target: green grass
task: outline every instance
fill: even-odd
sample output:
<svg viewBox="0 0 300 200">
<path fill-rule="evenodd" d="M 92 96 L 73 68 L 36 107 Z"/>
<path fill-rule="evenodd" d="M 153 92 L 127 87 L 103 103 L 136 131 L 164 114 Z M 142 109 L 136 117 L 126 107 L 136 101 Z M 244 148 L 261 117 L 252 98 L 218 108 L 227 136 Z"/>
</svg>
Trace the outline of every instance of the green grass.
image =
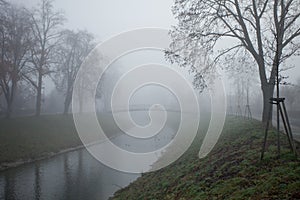
<svg viewBox="0 0 300 200">
<path fill-rule="evenodd" d="M 158 171 L 144 174 L 136 181 L 116 193 L 113 199 L 119 200 L 126 199 L 144 200 L 145 199 L 157 200 L 168 199 L 188 200 L 193 199 L 300 199 L 300 161 L 291 154 L 287 144 L 287 138 L 283 135 L 281 136 L 282 148 L 281 158 L 277 159 L 276 146 L 276 135 L 274 130 L 269 132 L 268 143 L 268 148 L 263 161 L 260 161 L 260 154 L 263 137 L 263 128 L 260 122 L 240 119 L 229 117 L 226 122 L 222 135 L 214 149 L 208 156 L 201 160 L 197 157 L 203 138 L 203 132 L 205 132 L 205 128 L 200 130 L 196 139 L 190 148 L 179 160 L 167 167 Z"/>
<path fill-rule="evenodd" d="M 9 119 L 0 119 L 0 170 L 6 168 L 17 161 L 29 161 L 46 157 L 67 149 L 73 148 L 83 145 L 76 131 L 72 115 L 44 115 L 46 116 L 34 117 L 20 117 Z M 120 128 L 115 123 L 112 114 L 99 114 L 98 117 L 99 122 L 107 137 L 113 136 L 121 132 Z M 90 125 L 90 114 L 85 114 L 83 117 L 85 123 L 88 128 Z M 85 133 L 91 142 L 100 139 L 93 136 L 89 137 L 89 133 Z M 123 113 L 118 113 L 121 119 L 127 116 Z M 171 115 L 171 122 L 175 121 Z M 126 128 L 130 128 L 129 124 Z"/>
<path fill-rule="evenodd" d="M 72 115 L 47 115 L 49 116 L 31 117 L 21 117 L 9 119 L 0 119 L 0 164 L 13 162 L 21 160 L 28 160 L 41 158 L 60 151 L 63 150 L 80 146 L 82 144 L 76 131 Z M 116 125 L 113 122 L 111 115 L 101 115 L 99 119 L 106 133 L 111 134 L 117 133 L 120 131 Z"/>
<path fill-rule="evenodd" d="M 7 162 L 11 162 L 22 159 L 33 159 L 44 156 L 51 152 L 57 152 L 64 149 L 81 145 L 79 138 L 76 133 L 74 124 L 71 116 L 57 115 L 52 116 L 30 117 L 24 117 L 9 119 L 2 119 L 0 122 L 0 163 Z"/>
</svg>

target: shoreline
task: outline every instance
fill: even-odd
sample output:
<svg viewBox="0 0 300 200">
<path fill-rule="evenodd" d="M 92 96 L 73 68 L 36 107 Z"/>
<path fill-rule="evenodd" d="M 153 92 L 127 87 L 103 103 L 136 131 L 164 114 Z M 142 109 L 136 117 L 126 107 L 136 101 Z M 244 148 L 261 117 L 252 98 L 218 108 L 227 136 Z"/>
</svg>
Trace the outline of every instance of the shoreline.
<svg viewBox="0 0 300 200">
<path fill-rule="evenodd" d="M 81 149 L 85 147 L 84 145 L 80 145 L 80 146 L 64 149 L 56 153 L 52 152 L 47 153 L 47 154 L 36 158 L 28 159 L 27 160 L 23 159 L 11 162 L 6 162 L 0 163 L 0 173 L 5 171 L 11 169 L 27 164 L 29 164 L 35 162 L 44 160 L 49 159 L 62 154 L 67 153 Z"/>
<path fill-rule="evenodd" d="M 53 157 L 79 150 L 80 150 L 87 147 L 95 145 L 100 144 L 108 140 L 113 139 L 116 137 L 117 137 L 121 134 L 115 134 L 109 138 L 99 141 L 90 143 L 87 145 L 82 145 L 84 144 L 75 147 L 71 147 L 69 148 L 63 149 L 55 153 L 54 152 L 50 152 L 45 155 L 43 155 L 39 157 L 25 160 L 26 159 L 22 159 L 11 162 L 6 162 L 0 163 L 0 173 L 11 169 L 16 168 L 23 165 L 32 163 L 44 160 L 53 158 Z"/>
</svg>

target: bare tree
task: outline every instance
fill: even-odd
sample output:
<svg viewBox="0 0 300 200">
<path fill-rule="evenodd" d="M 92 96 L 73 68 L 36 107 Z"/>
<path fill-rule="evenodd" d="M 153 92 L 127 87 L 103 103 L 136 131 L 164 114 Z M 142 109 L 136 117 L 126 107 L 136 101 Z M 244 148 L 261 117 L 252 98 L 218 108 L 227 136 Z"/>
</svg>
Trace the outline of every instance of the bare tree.
<svg viewBox="0 0 300 200">
<path fill-rule="evenodd" d="M 55 81 L 58 90 L 62 91 L 65 95 L 64 106 L 64 114 L 67 114 L 69 109 L 72 98 L 73 88 L 77 73 L 81 65 L 85 58 L 95 45 L 93 41 L 94 37 L 89 33 L 85 31 L 80 31 L 76 32 L 68 30 L 65 30 L 63 36 L 63 40 L 61 44 L 57 49 L 57 57 L 59 60 L 56 72 Z"/>
<path fill-rule="evenodd" d="M 236 96 L 238 109 L 239 109 L 241 105 L 249 106 L 249 95 L 250 89 L 253 85 L 254 83 L 258 81 L 259 80 L 255 77 L 256 69 L 256 63 L 246 50 L 242 51 L 241 51 L 234 55 L 226 57 L 224 60 L 223 64 L 228 74 L 228 78 L 233 81 L 232 82 L 234 86 L 235 84 L 236 89 L 235 94 Z M 243 113 L 241 112 L 239 111 L 239 113 Z"/>
<path fill-rule="evenodd" d="M 35 41 L 35 45 L 32 46 L 31 51 L 31 59 L 32 65 L 27 68 L 27 72 L 23 74 L 27 81 L 31 83 L 36 90 L 36 116 L 39 116 L 41 112 L 42 92 L 43 87 L 42 86 L 43 82 L 43 78 L 51 73 L 51 68 L 54 63 L 53 55 L 55 46 L 58 44 L 59 39 L 61 35 L 60 28 L 64 21 L 64 17 L 62 13 L 53 10 L 52 0 L 41 0 L 40 6 L 32 12 L 31 19 L 31 26 L 33 34 Z"/>
<path fill-rule="evenodd" d="M 11 115 L 13 108 L 13 104 L 18 84 L 21 79 L 21 74 L 24 67 L 28 60 L 29 50 L 32 44 L 31 36 L 31 32 L 28 12 L 24 9 L 7 3 L 2 5 L 1 4 L 0 31 L 0 70 L 0 86 L 5 97 L 6 103 L 7 105 L 6 116 L 8 119 Z"/>
<path fill-rule="evenodd" d="M 173 8 L 173 12 L 179 22 L 177 26 L 172 29 L 171 34 L 173 41 L 167 53 L 168 58 L 172 61 L 178 63 L 182 66 L 190 66 L 192 70 L 197 74 L 204 74 L 215 66 L 223 55 L 231 55 L 241 50 L 246 49 L 254 59 L 257 65 L 260 79 L 264 102 L 263 107 L 262 122 L 268 121 L 269 103 L 269 98 L 273 96 L 275 85 L 276 72 L 282 62 L 284 62 L 290 57 L 299 53 L 300 45 L 299 37 L 300 33 L 299 23 L 300 19 L 300 4 L 299 0 L 251 0 L 247 1 L 243 0 L 176 0 Z M 224 39 L 230 39 L 230 45 L 227 41 L 227 48 L 223 48 L 216 51 L 216 44 L 222 41 L 226 43 Z M 205 63 L 198 60 L 203 58 L 202 55 L 211 59 L 204 59 Z M 204 68 L 200 66 L 204 64 Z"/>
<path fill-rule="evenodd" d="M 76 109 L 71 111 L 73 112 L 77 112 L 81 113 L 86 112 L 90 112 L 93 107 L 94 102 L 90 102 L 86 101 L 88 96 L 93 95 L 94 91 L 93 84 L 98 82 L 98 86 L 96 89 L 96 98 L 100 98 L 101 97 L 103 93 L 103 89 L 102 84 L 103 86 L 103 80 L 97 80 L 101 77 L 98 77 L 99 71 L 101 69 L 108 64 L 107 60 L 98 49 L 94 49 L 94 50 L 90 52 L 87 58 L 84 62 L 82 66 L 83 71 L 79 74 L 81 75 L 77 77 L 77 84 L 75 88 L 72 90 L 76 91 L 77 96 L 73 95 L 78 103 L 75 108 Z"/>
</svg>

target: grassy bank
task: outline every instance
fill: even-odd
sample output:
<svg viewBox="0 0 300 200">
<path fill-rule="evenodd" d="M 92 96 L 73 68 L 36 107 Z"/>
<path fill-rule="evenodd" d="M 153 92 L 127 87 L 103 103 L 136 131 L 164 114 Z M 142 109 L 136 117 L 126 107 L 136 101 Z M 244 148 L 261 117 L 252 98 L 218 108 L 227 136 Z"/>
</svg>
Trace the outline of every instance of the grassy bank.
<svg viewBox="0 0 300 200">
<path fill-rule="evenodd" d="M 300 161 L 293 156 L 288 148 L 286 137 L 282 135 L 281 139 L 282 145 L 282 153 L 280 159 L 276 159 L 276 138 L 275 131 L 270 132 L 268 140 L 268 150 L 265 155 L 265 159 L 261 162 L 259 158 L 263 136 L 263 128 L 258 121 L 246 121 L 241 119 L 229 118 L 226 122 L 222 135 L 214 149 L 206 158 L 199 160 L 197 156 L 203 138 L 203 134 L 199 133 L 197 138 L 191 147 L 181 158 L 171 165 L 158 171 L 145 174 L 127 187 L 117 192 L 113 199 L 149 199 L 153 200 L 170 199 L 190 200 L 191 199 L 300 199 Z"/>
<path fill-rule="evenodd" d="M 24 117 L 9 119 L 2 119 L 0 122 L 0 163 L 9 162 L 13 162 L 19 160 L 33 159 L 44 156 L 52 152 L 55 153 L 61 150 L 81 145 L 80 140 L 76 133 L 74 124 L 71 116 L 57 115 L 52 116 L 30 117 Z"/>
<path fill-rule="evenodd" d="M 14 166 L 14 162 L 20 162 L 38 159 L 49 156 L 67 149 L 74 148 L 82 145 L 82 144 L 76 131 L 72 115 L 47 115 L 49 116 L 31 117 L 21 117 L 9 119 L 0 119 L 0 168 L 4 169 L 10 166 Z M 111 115 L 101 115 L 99 118 L 105 132 L 111 135 L 120 131 L 116 125 L 113 122 Z"/>
</svg>

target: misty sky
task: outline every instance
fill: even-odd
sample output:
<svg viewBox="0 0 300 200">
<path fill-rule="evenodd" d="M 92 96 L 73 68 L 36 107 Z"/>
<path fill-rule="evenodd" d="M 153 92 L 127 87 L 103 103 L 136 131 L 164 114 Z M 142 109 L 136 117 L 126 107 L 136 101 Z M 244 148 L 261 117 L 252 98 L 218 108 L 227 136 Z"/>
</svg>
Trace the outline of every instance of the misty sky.
<svg viewBox="0 0 300 200">
<path fill-rule="evenodd" d="M 170 28 L 170 26 L 175 24 L 175 20 L 172 14 L 171 9 L 174 0 L 95 0 L 56 0 L 54 3 L 55 8 L 63 10 L 68 20 L 66 24 L 68 28 L 75 29 L 85 29 L 95 34 L 101 40 L 124 31 L 137 28 L 146 27 L 155 27 Z M 13 2 L 20 3 L 29 7 L 34 5 L 40 0 L 10 0 Z"/>
<path fill-rule="evenodd" d="M 120 0 L 54 0 L 54 9 L 63 11 L 67 20 L 65 24 L 65 28 L 74 29 L 84 29 L 94 34 L 98 41 L 103 41 L 113 36 L 122 32 L 138 28 L 149 27 L 158 27 L 170 29 L 171 25 L 176 24 L 173 16 L 171 10 L 173 4 L 173 0 L 126 0 L 128 1 Z M 30 8 L 36 5 L 41 1 L 37 0 L 8 0 L 8 1 L 23 5 Z M 46 90 L 46 94 L 50 93 L 54 87 L 53 83 L 46 81 L 48 82 L 48 86 Z"/>
<path fill-rule="evenodd" d="M 144 27 L 160 27 L 169 29 L 171 26 L 176 24 L 176 21 L 172 15 L 171 8 L 173 4 L 173 0 L 101 0 L 56 0 L 54 3 L 55 8 L 64 11 L 67 19 L 66 28 L 75 29 L 85 29 L 96 35 L 98 41 L 102 41 L 112 36 L 128 30 Z M 294 83 L 298 79 L 300 78 L 300 69 L 299 71 L 300 56 L 291 60 L 288 64 L 297 66 L 294 68 L 283 74 L 290 76 L 290 81 Z M 11 0 L 10 1 L 22 4 L 28 7 L 36 5 L 39 0 Z M 226 40 L 220 44 L 226 46 Z"/>
</svg>

